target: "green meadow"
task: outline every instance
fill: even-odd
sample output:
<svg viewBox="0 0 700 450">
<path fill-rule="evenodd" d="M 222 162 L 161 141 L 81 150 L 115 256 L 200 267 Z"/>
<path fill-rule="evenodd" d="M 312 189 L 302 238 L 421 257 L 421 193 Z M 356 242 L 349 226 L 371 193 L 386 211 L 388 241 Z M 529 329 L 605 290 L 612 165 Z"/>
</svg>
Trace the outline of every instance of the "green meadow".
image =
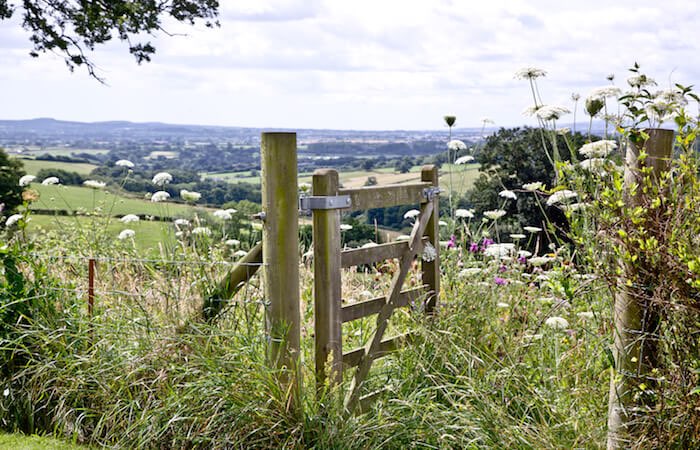
<svg viewBox="0 0 700 450">
<path fill-rule="evenodd" d="M 88 163 L 76 163 L 57 161 L 52 161 L 29 159 L 21 158 L 25 172 L 31 175 L 36 175 L 42 169 L 60 169 L 78 173 L 82 175 L 89 175 L 94 169 L 98 167 L 97 165 Z"/>
<path fill-rule="evenodd" d="M 150 215 L 161 217 L 192 216 L 193 210 L 204 209 L 171 202 L 155 203 L 147 200 L 127 197 L 112 193 L 106 190 L 100 190 L 83 187 L 55 185 L 45 186 L 34 182 L 31 187 L 39 192 L 40 198 L 32 204 L 31 209 L 52 210 L 63 210 L 71 212 L 96 213 L 100 215 L 119 216 L 127 214 Z"/>
<path fill-rule="evenodd" d="M 43 233 L 54 233 L 59 235 L 67 233 L 83 238 L 88 242 L 93 241 L 96 236 L 108 235 L 113 237 L 115 242 L 120 232 L 125 229 L 134 230 L 133 245 L 141 254 L 150 254 L 157 251 L 160 245 L 170 246 L 175 242 L 174 227 L 171 222 L 142 220 L 125 224 L 113 217 L 95 216 L 77 216 L 45 215 L 33 214 L 28 225 L 30 232 Z M 126 242 L 132 242 L 132 239 L 127 239 Z"/>
</svg>

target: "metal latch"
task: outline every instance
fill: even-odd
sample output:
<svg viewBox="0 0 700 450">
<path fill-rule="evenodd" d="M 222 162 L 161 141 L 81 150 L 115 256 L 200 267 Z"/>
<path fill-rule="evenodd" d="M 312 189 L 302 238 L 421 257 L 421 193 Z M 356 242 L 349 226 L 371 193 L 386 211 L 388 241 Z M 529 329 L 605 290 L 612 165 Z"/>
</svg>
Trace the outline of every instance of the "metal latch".
<svg viewBox="0 0 700 450">
<path fill-rule="evenodd" d="M 424 189 L 423 192 L 424 197 L 429 201 L 431 200 L 442 191 L 440 187 L 430 187 Z"/>
<path fill-rule="evenodd" d="M 302 211 L 325 210 L 349 208 L 351 205 L 351 200 L 349 195 L 341 195 L 337 196 L 304 196 L 299 198 L 299 209 Z"/>
</svg>

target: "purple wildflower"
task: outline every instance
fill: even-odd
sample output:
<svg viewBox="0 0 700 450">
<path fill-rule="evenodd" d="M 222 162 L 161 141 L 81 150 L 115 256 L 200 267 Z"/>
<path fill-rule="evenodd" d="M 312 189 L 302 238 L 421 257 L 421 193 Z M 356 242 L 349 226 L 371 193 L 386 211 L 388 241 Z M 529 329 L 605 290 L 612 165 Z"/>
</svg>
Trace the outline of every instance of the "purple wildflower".
<svg viewBox="0 0 700 450">
<path fill-rule="evenodd" d="M 494 244 L 494 242 L 492 239 L 488 238 L 484 238 L 482 242 L 482 247 L 485 248 L 489 246 L 490 245 Z"/>
<path fill-rule="evenodd" d="M 518 262 L 522 264 L 526 264 L 527 262 L 527 258 L 524 256 L 519 256 L 517 259 Z"/>
<path fill-rule="evenodd" d="M 479 247 L 478 243 L 476 243 L 472 242 L 470 245 L 469 251 L 473 253 L 474 253 L 478 252 L 480 248 Z"/>
<path fill-rule="evenodd" d="M 501 265 L 498 270 L 499 273 L 502 273 L 506 271 L 507 269 L 505 265 Z"/>
<path fill-rule="evenodd" d="M 456 236 L 452 234 L 447 244 L 447 248 L 449 249 L 457 247 L 456 246 Z"/>
<path fill-rule="evenodd" d="M 507 284 L 507 280 L 503 278 L 499 277 L 495 277 L 494 280 L 495 283 L 500 286 L 505 285 Z"/>
</svg>

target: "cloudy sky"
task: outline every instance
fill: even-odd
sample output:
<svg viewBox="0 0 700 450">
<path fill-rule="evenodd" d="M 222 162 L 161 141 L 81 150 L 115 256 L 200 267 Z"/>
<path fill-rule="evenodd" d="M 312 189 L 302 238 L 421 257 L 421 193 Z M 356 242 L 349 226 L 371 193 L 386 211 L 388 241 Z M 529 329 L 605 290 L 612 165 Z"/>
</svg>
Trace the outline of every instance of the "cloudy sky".
<svg viewBox="0 0 700 450">
<path fill-rule="evenodd" d="M 279 128 L 383 129 L 441 129 L 444 114 L 456 114 L 458 127 L 479 127 L 484 117 L 501 126 L 535 123 L 521 112 L 532 103 L 528 82 L 513 78 L 519 68 L 530 66 L 547 70 L 547 77 L 538 80 L 543 102 L 573 108 L 571 93 L 583 94 L 608 83 L 606 75 L 616 74 L 615 83 L 624 86 L 628 68 L 636 61 L 664 88 L 672 82 L 697 85 L 700 80 L 700 6 L 695 0 L 589 0 L 585 2 L 497 0 L 222 0 L 219 30 L 169 24 L 168 31 L 188 34 L 153 39 L 158 51 L 152 63 L 137 66 L 124 44 L 112 43 L 91 55 L 108 85 L 100 85 L 79 68 L 71 74 L 59 57 L 48 54 L 36 59 L 28 57 L 31 45 L 16 19 L 0 23 L 0 119 L 23 119 L 43 117 L 83 121 L 121 120 Z"/>
</svg>

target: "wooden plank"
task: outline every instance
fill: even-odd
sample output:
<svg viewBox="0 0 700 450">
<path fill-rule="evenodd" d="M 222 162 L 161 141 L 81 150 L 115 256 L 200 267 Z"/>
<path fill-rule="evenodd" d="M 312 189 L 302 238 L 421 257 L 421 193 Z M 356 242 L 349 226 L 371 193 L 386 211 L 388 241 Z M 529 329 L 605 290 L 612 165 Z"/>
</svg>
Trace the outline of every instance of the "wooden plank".
<svg viewBox="0 0 700 450">
<path fill-rule="evenodd" d="M 345 410 L 351 414 L 355 409 L 359 400 L 362 386 L 368 374 L 376 354 L 381 348 L 382 337 L 388 325 L 388 320 L 391 316 L 397 302 L 409 269 L 433 211 L 434 202 L 427 202 L 418 221 L 416 222 L 410 235 L 408 251 L 402 255 L 399 265 L 400 269 L 394 274 L 387 302 L 377 316 L 377 323 L 375 335 L 362 355 L 344 402 Z"/>
<path fill-rule="evenodd" d="M 351 207 L 342 211 L 352 211 L 394 206 L 421 203 L 426 201 L 424 194 L 424 189 L 431 187 L 432 183 L 420 182 L 416 183 L 399 184 L 380 186 L 376 186 L 348 189 L 339 189 L 338 195 L 349 195 L 351 198 Z"/>
<path fill-rule="evenodd" d="M 341 251 L 340 212 L 336 209 L 313 211 L 314 290 L 315 361 L 317 392 L 326 388 L 327 379 L 332 385 L 342 382 L 342 340 L 341 303 Z M 312 180 L 312 191 L 314 196 L 333 196 L 337 194 L 339 183 L 338 171 L 330 169 L 319 169 L 314 172 Z"/>
<path fill-rule="evenodd" d="M 344 323 L 359 319 L 370 315 L 379 313 L 386 303 L 387 299 L 385 296 L 372 299 L 347 305 L 342 308 L 342 322 Z M 416 288 L 402 291 L 399 296 L 396 303 L 396 307 L 405 307 L 413 303 L 426 293 L 427 285 Z"/>
<path fill-rule="evenodd" d="M 219 284 L 213 293 L 205 299 L 202 308 L 202 316 L 205 321 L 212 322 L 224 308 L 228 302 L 245 284 L 257 271 L 262 264 L 262 243 L 258 242 L 229 272 Z"/>
<path fill-rule="evenodd" d="M 440 266 L 439 223 L 439 200 L 436 195 L 431 201 L 433 204 L 433 215 L 428 223 L 425 231 L 425 235 L 428 239 L 435 250 L 435 258 L 431 261 L 421 261 L 422 277 L 422 282 L 429 286 L 429 296 L 426 302 L 425 312 L 430 315 L 434 310 L 440 291 Z M 438 170 L 435 165 L 424 165 L 421 171 L 421 180 L 429 183 L 435 187 L 439 187 L 439 181 Z"/>
<path fill-rule="evenodd" d="M 403 343 L 410 341 L 413 335 L 414 334 L 410 332 L 384 340 L 378 345 L 377 351 L 373 353 L 372 358 L 373 360 L 381 358 L 392 352 L 396 351 Z M 360 347 L 343 354 L 343 364 L 349 367 L 358 366 L 365 355 L 366 347 Z"/>
<path fill-rule="evenodd" d="M 360 398 L 358 406 L 358 413 L 362 414 L 369 411 L 370 408 L 374 402 L 390 390 L 386 387 L 377 390 Z"/>
<path fill-rule="evenodd" d="M 266 310 L 268 341 L 268 364 L 277 371 L 280 387 L 290 395 L 289 402 L 290 408 L 297 410 L 301 405 L 300 324 L 301 320 L 300 311 L 298 234 L 298 202 L 296 133 L 265 133 L 261 134 L 261 153 L 262 209 L 266 218 L 263 223 L 264 294 L 270 305 Z"/>
<path fill-rule="evenodd" d="M 395 258 L 399 258 L 402 254 L 408 250 L 408 242 L 404 241 L 400 241 L 364 248 L 359 248 L 344 250 L 341 255 L 341 267 L 346 268 L 365 264 L 369 264 Z M 422 250 L 422 244 L 429 242 L 427 237 L 421 241 L 421 245 L 419 252 Z"/>
</svg>

